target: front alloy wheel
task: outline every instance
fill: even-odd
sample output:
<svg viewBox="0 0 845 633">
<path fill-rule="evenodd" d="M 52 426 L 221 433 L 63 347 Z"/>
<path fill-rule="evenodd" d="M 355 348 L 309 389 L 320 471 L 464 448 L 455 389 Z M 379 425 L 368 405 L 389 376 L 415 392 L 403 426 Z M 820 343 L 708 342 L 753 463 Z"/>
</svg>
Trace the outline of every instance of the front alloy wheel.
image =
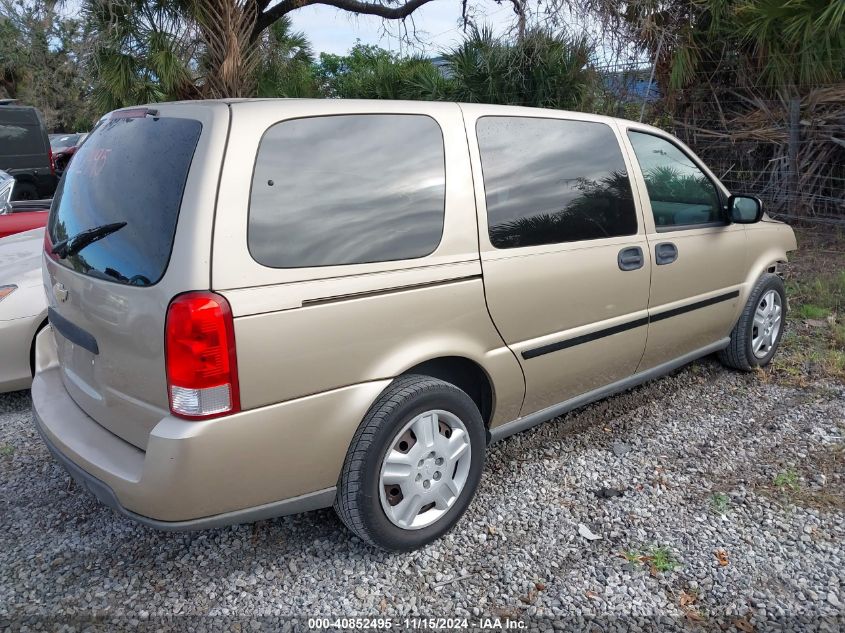
<svg viewBox="0 0 845 633">
<path fill-rule="evenodd" d="M 767 290 L 759 301 L 754 315 L 752 333 L 752 350 L 755 356 L 760 359 L 765 358 L 773 348 L 780 332 L 782 313 L 782 303 L 780 295 L 774 290 Z"/>
<path fill-rule="evenodd" d="M 766 273 L 759 278 L 750 292 L 747 302 L 731 334 L 728 346 L 718 354 L 720 359 L 727 366 L 747 371 L 759 367 L 766 366 L 772 359 L 777 349 L 784 330 L 787 306 L 783 281 L 776 274 Z"/>
</svg>

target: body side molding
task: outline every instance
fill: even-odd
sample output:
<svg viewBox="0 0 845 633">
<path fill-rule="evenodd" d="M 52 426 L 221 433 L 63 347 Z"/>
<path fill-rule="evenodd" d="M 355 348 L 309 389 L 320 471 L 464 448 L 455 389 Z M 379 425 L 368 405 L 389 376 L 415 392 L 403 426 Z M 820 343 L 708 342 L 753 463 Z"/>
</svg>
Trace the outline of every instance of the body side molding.
<svg viewBox="0 0 845 633">
<path fill-rule="evenodd" d="M 523 359 L 527 360 L 550 353 L 596 340 L 622 332 L 680 315 L 739 297 L 739 289 L 722 294 L 676 308 L 653 314 L 645 318 L 640 318 L 607 328 L 586 334 L 526 350 L 521 353 Z"/>
<path fill-rule="evenodd" d="M 638 373 L 606 386 L 602 387 L 499 426 L 490 430 L 490 443 L 500 440 L 562 415 L 572 410 L 634 387 L 650 380 L 668 373 L 699 358 L 725 348 L 731 340 L 727 337 L 714 343 L 684 355 L 676 359 L 642 372 Z"/>
</svg>

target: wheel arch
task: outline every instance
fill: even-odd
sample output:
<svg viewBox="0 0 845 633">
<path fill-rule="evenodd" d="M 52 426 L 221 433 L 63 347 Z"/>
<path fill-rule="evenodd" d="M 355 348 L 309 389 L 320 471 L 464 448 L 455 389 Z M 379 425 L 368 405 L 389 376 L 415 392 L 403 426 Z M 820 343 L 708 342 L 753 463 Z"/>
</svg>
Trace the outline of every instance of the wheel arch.
<svg viewBox="0 0 845 633">
<path fill-rule="evenodd" d="M 779 222 L 764 221 L 754 225 L 750 225 L 746 228 L 748 255 L 746 264 L 747 274 L 743 284 L 741 305 L 744 305 L 758 279 L 766 273 L 780 273 L 782 267 L 788 260 L 788 253 L 797 249 L 797 243 L 795 235 L 790 226 Z"/>
<path fill-rule="evenodd" d="M 451 355 L 437 357 L 422 361 L 402 371 L 399 375 L 416 374 L 427 375 L 450 383 L 467 393 L 478 407 L 485 425 L 488 429 L 492 420 L 495 406 L 495 393 L 492 380 L 489 374 L 478 362 L 464 356 Z"/>
</svg>

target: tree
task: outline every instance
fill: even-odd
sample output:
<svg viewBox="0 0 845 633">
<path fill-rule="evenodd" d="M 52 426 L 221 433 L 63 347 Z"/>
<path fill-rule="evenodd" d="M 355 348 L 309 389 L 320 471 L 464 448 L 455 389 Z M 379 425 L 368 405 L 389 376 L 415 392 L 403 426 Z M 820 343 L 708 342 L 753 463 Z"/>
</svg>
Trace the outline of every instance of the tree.
<svg viewBox="0 0 845 633">
<path fill-rule="evenodd" d="M 196 83 L 198 76 L 198 57 L 200 44 L 196 29 L 175 3 L 163 1 L 125 0 L 88 0 L 83 9 L 92 34 L 93 48 L 90 63 L 94 81 L 93 98 L 100 112 L 139 103 L 195 98 L 201 95 Z"/>
<path fill-rule="evenodd" d="M 149 80 L 142 90 L 145 94 L 192 92 L 183 77 L 172 74 L 176 67 L 168 62 L 175 58 L 183 58 L 185 44 L 199 44 L 202 51 L 196 62 L 194 84 L 199 97 L 236 97 L 253 95 L 257 89 L 262 46 L 274 37 L 272 28 L 294 11 L 310 5 L 330 6 L 354 14 L 371 15 L 391 20 L 403 20 L 431 0 L 275 0 L 115 0 L 87 0 L 99 29 L 112 33 L 116 47 L 106 48 L 108 64 L 103 63 L 102 70 L 114 73 L 114 80 L 135 75 Z M 512 4 L 524 32 L 527 0 L 493 0 Z M 468 0 L 456 2 L 466 25 L 468 20 Z M 167 63 L 165 67 L 171 74 L 162 77 L 158 72 L 158 61 Z M 144 60 L 137 66 L 133 65 L 132 59 Z M 135 38 L 135 33 L 146 37 Z"/>
<path fill-rule="evenodd" d="M 304 33 L 292 31 L 292 23 L 289 16 L 285 16 L 270 27 L 260 43 L 261 49 L 258 73 L 257 97 L 316 97 L 321 96 L 318 83 L 313 71 L 314 56 L 310 43 Z"/>
<path fill-rule="evenodd" d="M 316 84 L 311 72 L 313 57 L 309 43 L 303 33 L 293 32 L 289 18 L 284 17 L 276 21 L 254 42 L 250 41 L 245 23 L 250 23 L 248 17 L 232 3 L 205 2 L 200 0 L 86 0 L 84 12 L 93 35 L 92 73 L 94 77 L 94 99 L 101 112 L 138 103 L 229 96 L 318 96 Z"/>
<path fill-rule="evenodd" d="M 0 0 L 0 95 L 18 99 L 21 103 L 36 106 L 42 114 L 49 130 L 70 130 L 87 129 L 96 116 L 87 98 L 89 86 L 88 77 L 80 69 L 85 48 L 85 31 L 81 21 L 62 17 L 56 10 L 55 3 L 20 0 Z"/>
<path fill-rule="evenodd" d="M 842 81 L 845 68 L 845 2 L 825 0 L 686 0 L 646 0 L 635 3 L 611 0 L 615 8 L 602 14 L 606 22 L 614 23 L 627 40 L 656 61 L 657 75 L 664 93 L 701 83 L 701 74 L 724 78 L 734 86 L 768 86 L 776 90 L 791 86 L 807 86 L 820 83 Z"/>
<path fill-rule="evenodd" d="M 452 93 L 451 85 L 430 60 L 423 57 L 401 57 L 377 46 L 365 45 L 358 42 L 346 56 L 321 54 L 316 73 L 324 94 L 331 97 L 352 98 L 433 100 L 448 99 Z"/>
<path fill-rule="evenodd" d="M 515 40 L 496 38 L 489 29 L 474 29 L 458 47 L 445 55 L 446 67 L 454 87 L 452 97 L 459 101 L 518 105 L 567 109 L 577 108 L 594 78 L 589 66 L 594 49 L 584 36 L 571 36 L 564 32 L 553 32 L 547 29 L 533 28 Z"/>
</svg>

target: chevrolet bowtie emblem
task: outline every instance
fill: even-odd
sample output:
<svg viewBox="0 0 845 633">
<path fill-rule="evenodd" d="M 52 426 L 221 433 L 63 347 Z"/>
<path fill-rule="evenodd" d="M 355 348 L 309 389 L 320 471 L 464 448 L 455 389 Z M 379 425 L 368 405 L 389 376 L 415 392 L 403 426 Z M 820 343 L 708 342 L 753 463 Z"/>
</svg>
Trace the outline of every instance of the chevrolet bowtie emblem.
<svg viewBox="0 0 845 633">
<path fill-rule="evenodd" d="M 53 287 L 54 296 L 58 301 L 62 303 L 67 301 L 69 293 L 65 286 L 61 283 L 57 282 Z"/>
</svg>

